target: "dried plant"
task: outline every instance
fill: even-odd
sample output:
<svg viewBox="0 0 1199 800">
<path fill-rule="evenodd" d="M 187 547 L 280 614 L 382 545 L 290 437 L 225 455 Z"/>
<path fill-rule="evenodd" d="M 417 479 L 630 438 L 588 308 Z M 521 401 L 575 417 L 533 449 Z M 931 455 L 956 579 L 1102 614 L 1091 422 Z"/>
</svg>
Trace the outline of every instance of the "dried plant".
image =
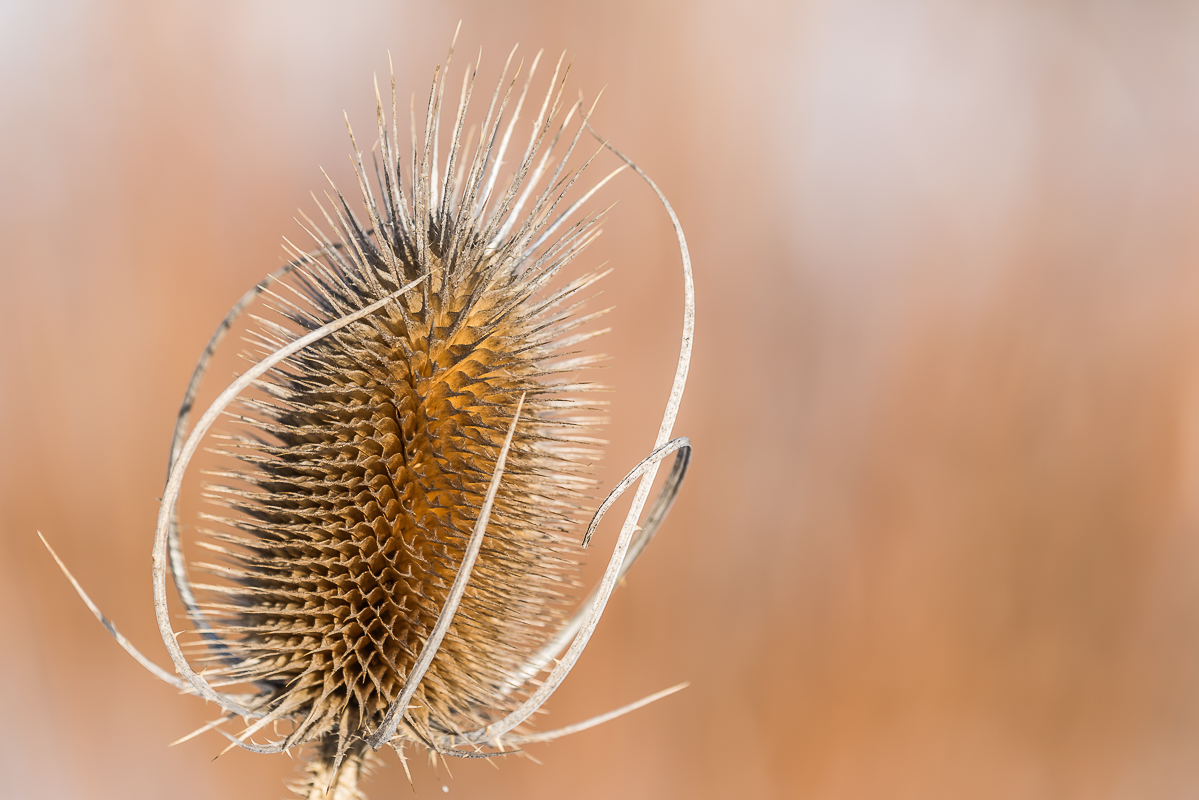
<svg viewBox="0 0 1199 800">
<path fill-rule="evenodd" d="M 156 615 L 177 676 L 155 666 L 122 637 L 75 583 L 76 589 L 121 645 L 161 680 L 220 705 L 222 716 L 185 739 L 241 716 L 247 724 L 230 745 L 268 754 L 308 745 L 308 778 L 296 789 L 305 797 L 359 798 L 358 775 L 381 746 L 414 744 L 440 756 L 486 757 L 583 729 L 681 688 L 675 687 L 612 713 L 557 731 L 532 733 L 523 725 L 558 687 L 587 643 L 615 586 L 665 519 L 687 469 L 691 446 L 670 436 L 687 374 L 694 321 L 690 263 L 678 220 L 653 182 L 607 142 L 578 166 L 570 161 L 591 123 L 583 104 L 564 101 L 566 72 L 559 58 L 519 161 L 505 173 L 504 164 L 540 58 L 509 76 L 515 48 L 493 93 L 474 149 L 462 136 L 478 65 L 467 71 L 442 167 L 438 155 L 446 71 L 435 71 L 422 137 L 413 118 L 407 183 L 400 153 L 393 77 L 390 124 L 380 97 L 373 185 L 356 144 L 353 157 L 365 212 L 361 220 L 334 187 L 322 215 L 336 236 L 304 217 L 317 249 L 307 252 L 288 244 L 293 260 L 245 296 L 220 325 L 197 366 L 180 412 L 153 551 Z M 602 213 L 579 213 L 597 190 L 628 166 L 646 180 L 664 205 L 679 237 L 685 278 L 685 319 L 677 372 L 654 449 L 601 503 L 578 544 L 596 451 L 596 407 L 575 375 L 596 360 L 575 349 L 600 331 L 580 330 L 603 312 L 580 314 L 580 294 L 602 276 L 594 270 L 558 286 L 552 280 L 596 237 Z M 203 543 L 221 562 L 202 566 L 219 580 L 192 586 L 174 510 L 187 467 L 208 429 L 224 414 L 248 432 L 224 437 L 225 452 L 238 460 L 207 493 L 224 507 Z M 266 297 L 280 321 L 258 320 L 255 336 L 266 355 L 226 388 L 189 431 L 187 425 L 200 379 L 225 332 L 246 307 Z M 571 615 L 565 602 L 581 553 L 611 502 L 640 482 L 600 586 Z M 195 672 L 170 626 L 165 584 L 169 570 L 209 667 Z M 587 167 L 606 148 L 626 163 L 585 191 L 575 186 Z M 660 461 L 674 452 L 674 465 L 641 528 L 637 526 Z M 272 732 L 276 739 L 260 745 L 252 737 Z"/>
</svg>

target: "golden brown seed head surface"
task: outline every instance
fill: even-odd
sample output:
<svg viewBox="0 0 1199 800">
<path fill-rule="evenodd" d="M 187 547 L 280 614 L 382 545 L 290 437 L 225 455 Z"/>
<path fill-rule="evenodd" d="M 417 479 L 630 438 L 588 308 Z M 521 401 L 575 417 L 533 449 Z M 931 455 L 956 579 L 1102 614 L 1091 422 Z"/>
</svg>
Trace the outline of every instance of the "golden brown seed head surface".
<svg viewBox="0 0 1199 800">
<path fill-rule="evenodd" d="M 530 277 L 517 274 L 491 275 L 481 264 L 464 264 L 447 277 L 434 276 L 428 307 L 416 292 L 400 299 L 405 309 L 389 309 L 304 352 L 269 385 L 271 401 L 252 404 L 263 441 L 242 444 L 243 480 L 255 489 L 229 497 L 242 514 L 230 521 L 242 535 L 220 537 L 241 546 L 230 551 L 236 564 L 227 574 L 238 582 L 218 608 L 243 660 L 226 670 L 230 677 L 265 684 L 297 715 L 319 710 L 309 724 L 314 737 L 340 727 L 357 734 L 373 729 L 397 695 L 435 621 L 457 572 L 518 397 L 528 393 L 483 547 L 464 601 L 418 693 L 410 722 L 423 736 L 487 723 L 486 710 L 507 710 L 512 704 L 511 684 L 518 669 L 560 619 L 560 601 L 578 553 L 565 534 L 577 525 L 591 454 L 569 435 L 570 401 L 549 384 L 557 334 L 576 321 L 557 312 L 571 290 L 546 305 L 526 296 Z M 366 305 L 396 288 L 385 275 L 375 275 L 382 291 L 371 292 L 330 270 L 310 277 L 309 296 L 315 307 L 332 298 L 330 312 Z"/>
</svg>

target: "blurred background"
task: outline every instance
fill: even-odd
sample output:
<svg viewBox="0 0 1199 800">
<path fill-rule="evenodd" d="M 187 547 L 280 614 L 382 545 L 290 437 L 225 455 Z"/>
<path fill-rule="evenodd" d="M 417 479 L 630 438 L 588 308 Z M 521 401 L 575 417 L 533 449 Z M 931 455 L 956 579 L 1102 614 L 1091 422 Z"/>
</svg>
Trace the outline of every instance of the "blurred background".
<svg viewBox="0 0 1199 800">
<path fill-rule="evenodd" d="M 153 621 L 149 553 L 174 416 L 194 361 L 224 311 L 282 259 L 281 237 L 300 235 L 294 216 L 324 184 L 318 165 L 350 187 L 343 109 L 369 145 L 375 72 L 385 77 L 391 52 L 401 98 L 424 95 L 460 18 L 462 66 L 482 47 L 484 85 L 495 79 L 512 44 L 573 56 L 572 85 L 591 97 L 607 86 L 596 117 L 602 131 L 650 172 L 673 201 L 692 245 L 699 302 L 695 362 L 677 431 L 694 439 L 694 469 L 670 521 L 614 599 L 582 662 L 538 723 L 543 729 L 576 721 L 686 679 L 690 689 L 613 723 L 502 761 L 413 765 L 417 795 L 474 798 L 1179 798 L 1199 795 L 1199 11 L 1193 2 L 970 2 L 886 0 L 523 2 L 0 2 L 0 680 L 0 784 L 11 798 L 276 798 L 297 766 L 286 757 L 229 752 L 214 733 L 170 749 L 166 744 L 212 718 L 212 709 L 157 682 L 121 652 L 73 594 L 34 534 L 42 530 L 107 613 L 158 663 L 168 664 Z M 596 346 L 614 357 L 602 379 L 617 386 L 602 477 L 608 487 L 650 449 L 677 352 L 681 282 L 672 231 L 645 187 L 625 176 L 605 234 L 584 260 L 616 268 L 603 289 L 613 331 Z M 366 787 L 374 800 L 410 796 L 395 755 Z"/>
</svg>

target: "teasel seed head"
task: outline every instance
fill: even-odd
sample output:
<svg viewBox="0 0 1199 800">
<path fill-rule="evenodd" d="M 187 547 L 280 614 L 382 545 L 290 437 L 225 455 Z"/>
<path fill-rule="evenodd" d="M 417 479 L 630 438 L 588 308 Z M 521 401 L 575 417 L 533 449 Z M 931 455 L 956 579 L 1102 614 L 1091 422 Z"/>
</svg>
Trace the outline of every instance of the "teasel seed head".
<svg viewBox="0 0 1199 800">
<path fill-rule="evenodd" d="M 304 797 L 361 798 L 356 782 L 382 746 L 410 744 L 444 756 L 486 757 L 587 727 L 682 687 L 568 729 L 537 734 L 521 728 L 565 677 L 592 633 L 610 593 L 663 521 L 686 472 L 691 446 L 669 436 L 686 378 L 694 320 L 689 256 L 677 219 L 657 187 L 629 160 L 602 142 L 651 185 L 671 216 L 684 257 L 685 303 L 683 344 L 670 400 L 653 450 L 590 515 L 599 404 L 585 399 L 594 386 L 577 378 L 600 357 L 578 352 L 599 312 L 585 313 L 581 301 L 602 273 L 592 270 L 564 283 L 554 279 L 595 239 L 602 214 L 578 212 L 622 167 L 583 191 L 575 186 L 595 154 L 576 164 L 591 112 L 563 97 L 566 71 L 560 58 L 539 104 L 528 95 L 540 53 L 521 80 L 511 54 L 471 146 L 462 136 L 478 65 L 464 79 L 442 167 L 439 151 L 446 71 L 436 71 L 421 137 L 413 114 L 411 152 L 401 158 L 393 77 L 390 120 L 380 96 L 373 173 L 354 144 L 362 213 L 332 188 L 320 225 L 303 218 L 315 249 L 288 246 L 293 260 L 246 295 L 221 324 L 197 366 L 179 417 L 154 548 L 155 607 L 164 641 L 180 677 L 168 674 L 137 652 L 74 584 L 119 642 L 161 679 L 220 704 L 224 714 L 199 733 L 240 715 L 248 725 L 229 745 L 266 753 L 306 746 L 309 777 L 295 789 Z M 193 585 L 181 545 L 175 505 L 190 460 L 214 421 L 231 413 L 240 430 L 225 437 L 224 452 L 237 460 L 207 491 L 223 508 L 203 543 L 219 561 L 199 565 L 219 580 Z M 187 433 L 195 391 L 221 338 L 246 307 L 265 299 L 279 321 L 260 319 L 254 332 L 261 358 L 225 390 Z M 582 548 L 615 498 L 636 484 L 637 490 L 603 580 L 572 616 L 567 605 Z M 197 634 L 207 669 L 194 671 L 171 629 L 164 584 L 169 570 Z M 659 463 L 675 453 L 674 466 L 640 528 L 637 524 Z M 533 117 L 527 144 L 504 170 L 522 112 Z"/>
</svg>

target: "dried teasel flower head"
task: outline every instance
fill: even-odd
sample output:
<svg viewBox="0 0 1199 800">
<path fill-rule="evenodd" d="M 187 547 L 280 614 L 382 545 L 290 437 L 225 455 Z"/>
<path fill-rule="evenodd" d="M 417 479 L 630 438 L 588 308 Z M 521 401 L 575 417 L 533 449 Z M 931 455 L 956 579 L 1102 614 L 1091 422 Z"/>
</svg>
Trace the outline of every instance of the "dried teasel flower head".
<svg viewBox="0 0 1199 800">
<path fill-rule="evenodd" d="M 568 673 L 586 644 L 613 589 L 663 521 L 685 473 L 690 452 L 687 440 L 669 438 L 687 374 L 693 320 L 690 264 L 678 220 L 652 181 L 605 142 L 585 160 L 578 155 L 590 129 L 589 110 L 563 98 L 566 71 L 560 58 L 541 99 L 529 92 L 540 58 L 513 68 L 514 48 L 480 125 L 477 145 L 463 135 L 477 67 L 467 71 L 450 131 L 441 131 L 446 71 L 436 71 L 421 136 L 413 116 L 408 159 L 400 152 L 393 78 L 390 116 L 379 98 L 377 145 L 371 172 L 355 144 L 353 157 L 364 211 L 359 213 L 333 188 L 321 227 L 304 218 L 316 249 L 289 248 L 294 260 L 249 292 L 222 323 L 199 362 L 180 413 L 154 548 L 155 608 L 178 678 L 148 661 L 82 596 L 122 645 L 159 678 L 220 705 L 224 714 L 203 731 L 241 716 L 247 725 L 230 744 L 261 753 L 307 746 L 309 779 L 297 789 L 305 796 L 358 797 L 357 776 L 375 749 L 413 744 L 443 756 L 485 757 L 582 729 L 675 690 L 566 729 L 536 734 L 522 728 Z M 581 312 L 582 295 L 602 274 L 593 270 L 565 283 L 553 279 L 596 237 L 601 214 L 580 212 L 599 188 L 630 166 L 660 197 L 678 233 L 685 274 L 684 332 L 678 370 L 654 450 L 619 483 L 584 528 L 596 412 L 576 374 L 596 359 L 576 351 L 598 314 Z M 181 546 L 174 508 L 188 464 L 210 426 L 231 408 L 243 432 L 225 438 L 225 450 L 239 461 L 208 494 L 225 508 L 205 543 L 221 563 L 201 565 L 218 580 L 193 587 Z M 236 316 L 265 297 L 281 321 L 259 320 L 256 336 L 266 355 L 226 388 L 187 434 L 190 406 L 209 359 Z M 572 616 L 563 600 L 583 547 L 612 501 L 636 483 L 637 490 L 603 580 Z M 168 571 L 199 637 L 207 669 L 195 672 L 172 632 L 165 593 Z M 626 164 L 588 188 L 578 182 L 593 159 L 607 148 Z M 637 526 L 659 463 L 674 452 L 675 464 L 641 526 Z M 523 150 L 516 134 L 523 114 L 532 120 Z"/>
</svg>

